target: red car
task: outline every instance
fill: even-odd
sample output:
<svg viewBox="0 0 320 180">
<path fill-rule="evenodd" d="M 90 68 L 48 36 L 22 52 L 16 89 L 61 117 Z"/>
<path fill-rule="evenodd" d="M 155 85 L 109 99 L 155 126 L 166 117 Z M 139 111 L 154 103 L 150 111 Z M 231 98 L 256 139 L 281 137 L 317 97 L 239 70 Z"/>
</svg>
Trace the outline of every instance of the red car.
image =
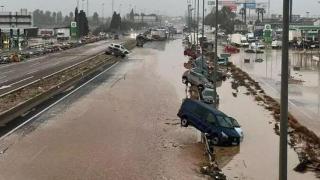
<svg viewBox="0 0 320 180">
<path fill-rule="evenodd" d="M 192 57 L 190 58 L 196 59 L 197 57 L 197 52 L 196 54 L 193 50 L 189 49 L 187 49 L 184 51 L 184 55 L 187 56 Z"/>
<path fill-rule="evenodd" d="M 224 47 L 224 51 L 228 53 L 239 53 L 240 51 L 241 50 L 236 47 L 229 45 L 227 45 Z"/>
</svg>

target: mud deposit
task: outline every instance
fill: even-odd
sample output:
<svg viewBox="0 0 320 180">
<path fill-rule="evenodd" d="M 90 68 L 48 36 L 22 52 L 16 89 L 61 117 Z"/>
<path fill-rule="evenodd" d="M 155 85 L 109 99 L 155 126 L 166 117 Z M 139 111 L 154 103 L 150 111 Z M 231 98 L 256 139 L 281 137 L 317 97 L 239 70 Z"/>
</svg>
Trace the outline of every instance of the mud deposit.
<svg viewBox="0 0 320 180">
<path fill-rule="evenodd" d="M 289 137 L 289 144 L 295 151 L 298 155 L 300 163 L 296 166 L 295 171 L 304 172 L 308 170 L 316 172 L 319 178 L 320 172 L 320 138 L 313 132 L 309 130 L 304 126 L 297 121 L 290 113 L 288 120 L 290 128 L 288 129 Z M 280 123 L 280 104 L 274 99 L 266 94 L 264 90 L 261 87 L 258 82 L 254 81 L 247 73 L 238 68 L 234 65 L 231 65 L 231 72 L 233 80 L 232 82 L 233 96 L 237 96 L 239 92 L 238 87 L 245 87 L 247 91 L 245 94 L 253 96 L 258 105 L 263 106 L 267 110 L 271 112 L 274 118 L 275 122 L 274 129 L 275 133 L 279 135 Z"/>
</svg>

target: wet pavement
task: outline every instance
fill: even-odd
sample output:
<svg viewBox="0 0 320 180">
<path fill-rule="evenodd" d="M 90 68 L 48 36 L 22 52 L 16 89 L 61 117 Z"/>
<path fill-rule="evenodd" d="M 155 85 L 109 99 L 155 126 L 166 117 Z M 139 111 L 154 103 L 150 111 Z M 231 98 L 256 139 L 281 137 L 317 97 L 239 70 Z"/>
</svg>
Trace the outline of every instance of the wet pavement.
<svg viewBox="0 0 320 180">
<path fill-rule="evenodd" d="M 290 111 L 299 121 L 302 124 L 320 136 L 320 69 L 316 63 L 310 61 L 310 56 L 300 56 L 296 50 L 291 50 L 290 55 L 291 75 L 293 78 L 289 86 L 289 105 Z M 259 54 L 257 55 L 244 53 L 243 48 L 239 54 L 233 54 L 230 60 L 240 68 L 249 73 L 251 77 L 258 81 L 267 94 L 278 100 L 279 100 L 280 96 L 281 60 L 281 50 L 274 50 L 270 49 L 266 50 L 264 54 Z M 261 58 L 265 61 L 261 63 L 254 62 L 255 58 Z M 244 63 L 244 58 L 248 58 L 252 61 L 249 63 Z M 302 68 L 298 71 L 293 68 L 297 66 Z"/>
<path fill-rule="evenodd" d="M 0 179 L 12 180 L 27 179 L 141 179 L 207 179 L 199 173 L 199 167 L 206 159 L 203 152 L 204 148 L 199 142 L 199 133 L 193 128 L 181 128 L 179 120 L 176 115 L 182 100 L 186 96 L 185 87 L 181 81 L 181 76 L 184 71 L 183 64 L 188 60 L 183 55 L 183 48 L 180 40 L 165 42 L 157 42 L 146 44 L 145 48 L 136 48 L 127 61 L 123 60 L 112 69 L 106 72 L 40 116 L 34 121 L 0 142 Z M 221 99 L 219 108 L 227 114 L 237 119 L 242 126 L 245 134 L 244 140 L 240 147 L 216 147 L 217 161 L 229 179 L 250 179 L 264 180 L 277 179 L 278 163 L 278 150 L 279 138 L 273 130 L 274 120 L 272 114 L 254 101 L 254 97 L 245 95 L 245 89 L 239 88 L 238 96 L 234 98 L 230 80 L 226 80 L 218 90 Z M 316 179 L 313 173 L 300 174 L 292 170 L 298 163 L 297 154 L 289 147 L 289 179 Z"/>
<path fill-rule="evenodd" d="M 19 179 L 119 179 L 205 179 L 199 172 L 199 165 L 206 160 L 203 154 L 203 145 L 197 142 L 199 133 L 191 128 L 180 128 L 180 123 L 176 115 L 184 94 L 185 87 L 182 85 L 180 75 L 183 71 L 183 59 L 181 41 L 174 41 L 169 43 L 161 42 L 148 45 L 142 49 L 136 49 L 128 60 L 123 60 L 112 69 L 103 74 L 40 116 L 34 121 L 0 142 L 0 179 L 12 180 Z"/>
</svg>

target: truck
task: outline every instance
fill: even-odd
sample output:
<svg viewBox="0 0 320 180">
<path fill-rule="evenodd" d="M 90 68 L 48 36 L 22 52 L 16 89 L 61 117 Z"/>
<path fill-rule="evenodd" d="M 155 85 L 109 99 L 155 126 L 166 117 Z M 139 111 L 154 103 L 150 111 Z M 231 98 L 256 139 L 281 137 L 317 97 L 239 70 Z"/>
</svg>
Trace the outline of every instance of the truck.
<svg viewBox="0 0 320 180">
<path fill-rule="evenodd" d="M 232 34 L 230 40 L 231 38 L 231 44 L 236 46 L 239 47 L 248 47 L 249 45 L 249 44 L 246 37 L 241 34 Z"/>
<path fill-rule="evenodd" d="M 272 44 L 271 45 L 273 49 L 278 49 L 282 47 L 282 41 L 276 40 L 272 41 Z"/>
<path fill-rule="evenodd" d="M 247 37 L 247 41 L 250 43 L 252 43 L 256 41 L 254 33 L 249 33 L 245 36 Z"/>
<path fill-rule="evenodd" d="M 59 28 L 61 29 L 56 29 L 56 36 L 58 41 L 65 41 L 69 40 L 71 36 L 70 29 L 68 28 Z"/>
<path fill-rule="evenodd" d="M 167 31 L 164 29 L 154 29 L 156 30 L 151 30 L 151 35 L 153 40 L 166 40 L 167 38 Z"/>
<path fill-rule="evenodd" d="M 291 42 L 301 39 L 302 37 L 301 31 L 297 30 L 290 30 L 289 33 L 289 42 Z"/>
</svg>

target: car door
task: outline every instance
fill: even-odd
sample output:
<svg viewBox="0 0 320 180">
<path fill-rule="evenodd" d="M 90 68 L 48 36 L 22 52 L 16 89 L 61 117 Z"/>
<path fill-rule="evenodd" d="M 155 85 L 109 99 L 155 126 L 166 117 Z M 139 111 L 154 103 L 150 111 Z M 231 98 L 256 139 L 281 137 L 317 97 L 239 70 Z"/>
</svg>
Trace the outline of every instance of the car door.
<svg viewBox="0 0 320 180">
<path fill-rule="evenodd" d="M 210 134 L 218 133 L 217 130 L 217 125 L 218 127 L 216 116 L 211 112 L 209 112 L 206 117 L 206 122 L 208 127 L 209 128 L 205 131 Z"/>
<path fill-rule="evenodd" d="M 208 110 L 204 107 L 200 105 L 197 105 L 197 106 L 194 111 L 195 117 L 196 115 L 195 122 L 197 124 L 193 125 L 199 130 L 204 133 L 206 133 L 208 129 L 207 122 L 206 124 L 206 119 L 208 112 Z"/>
</svg>

